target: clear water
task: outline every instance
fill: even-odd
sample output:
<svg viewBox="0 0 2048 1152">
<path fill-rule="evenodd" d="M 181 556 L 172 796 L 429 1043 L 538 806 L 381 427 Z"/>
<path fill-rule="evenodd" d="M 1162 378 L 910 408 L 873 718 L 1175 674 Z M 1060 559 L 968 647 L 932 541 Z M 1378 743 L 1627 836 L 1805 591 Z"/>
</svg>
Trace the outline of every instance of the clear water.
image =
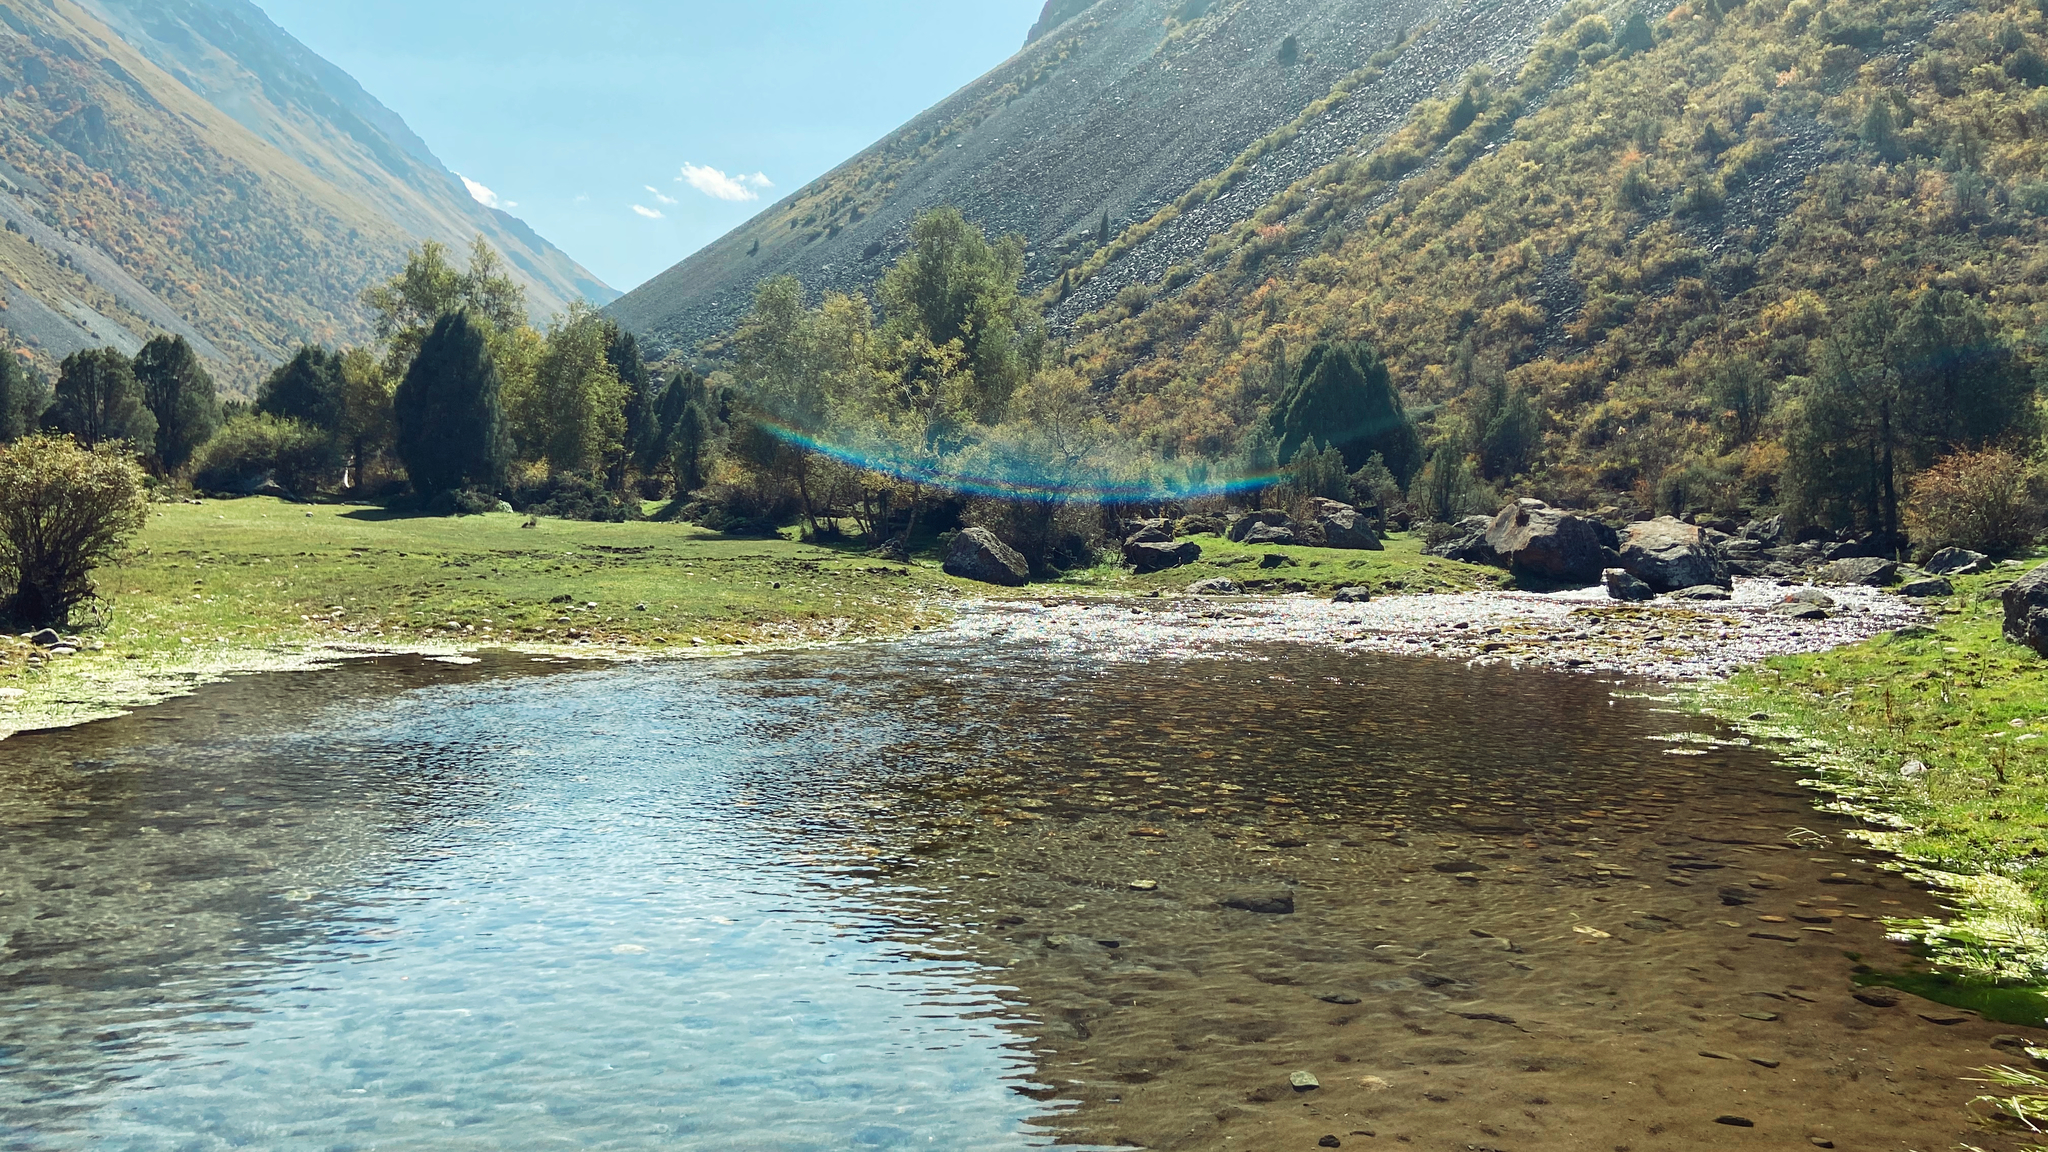
<svg viewBox="0 0 2048 1152">
<path fill-rule="evenodd" d="M 945 956 L 932 926 L 899 914 L 895 894 L 806 843 L 861 761 L 856 728 L 821 738 L 842 753 L 825 768 L 801 681 L 738 696 L 732 671 L 697 667 L 506 678 L 480 668 L 447 685 L 415 687 L 425 671 L 391 666 L 245 681 L 147 715 L 77 733 L 34 735 L 0 749 L 0 1143 L 13 1149 L 438 1148 L 1010 1149 L 1036 1144 L 1023 1120 L 1039 1107 L 1009 1089 L 1029 1070 L 996 992 L 972 965 Z M 781 780 L 798 786 L 791 803 L 761 805 Z"/>
</svg>

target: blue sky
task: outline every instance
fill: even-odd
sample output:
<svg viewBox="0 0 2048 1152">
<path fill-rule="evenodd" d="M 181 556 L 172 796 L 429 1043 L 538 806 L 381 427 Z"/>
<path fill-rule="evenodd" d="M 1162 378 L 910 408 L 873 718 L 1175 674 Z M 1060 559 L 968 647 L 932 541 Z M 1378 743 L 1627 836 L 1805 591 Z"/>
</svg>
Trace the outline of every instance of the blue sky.
<svg viewBox="0 0 2048 1152">
<path fill-rule="evenodd" d="M 255 0 L 280 26 L 355 76 L 367 90 L 404 117 L 446 163 L 613 285 L 631 289 L 816 177 L 1019 50 L 1043 0 L 574 0 Z"/>
</svg>

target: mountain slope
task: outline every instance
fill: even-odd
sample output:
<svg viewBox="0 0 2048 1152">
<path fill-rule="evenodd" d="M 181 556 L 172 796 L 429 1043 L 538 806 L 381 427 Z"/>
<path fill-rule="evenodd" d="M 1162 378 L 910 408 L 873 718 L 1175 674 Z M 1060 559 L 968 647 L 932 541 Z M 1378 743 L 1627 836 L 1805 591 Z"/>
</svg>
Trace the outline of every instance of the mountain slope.
<svg viewBox="0 0 2048 1152">
<path fill-rule="evenodd" d="M 990 232 L 1019 232 L 1030 242 L 1029 283 L 1048 286 L 1089 253 L 1106 213 L 1114 233 L 1180 200 L 1204 181 L 1222 181 L 1187 226 L 1159 230 L 1092 281 L 1090 290 L 1111 299 L 1122 286 L 1157 279 L 1189 251 L 1200 253 L 1209 233 L 1245 219 L 1291 180 L 1402 124 L 1412 107 L 1476 64 L 1515 68 L 1559 0 L 1505 0 L 1491 7 L 1436 0 L 1105 0 L 1072 15 L 1075 4 L 1055 0 L 1024 51 L 826 176 L 622 299 L 612 313 L 659 348 L 688 351 L 730 329 L 749 306 L 752 286 L 770 275 L 795 274 L 811 289 L 866 289 L 902 248 L 912 218 L 928 208 L 952 204 Z"/>
<path fill-rule="evenodd" d="M 1646 506 L 1731 513 L 1776 502 L 1786 459 L 1778 419 L 1796 410 L 1822 341 L 1869 300 L 1904 301 L 1930 288 L 1950 294 L 1950 307 L 1980 306 L 2027 360 L 2039 360 L 2048 293 L 2048 16 L 2033 2 L 1924 0 L 1704 0 L 1679 4 L 1626 44 L 1628 7 L 1578 3 L 1561 15 L 1518 78 L 1480 79 L 1458 98 L 1425 105 L 1394 139 L 1306 176 L 1243 224 L 1217 232 L 1187 272 L 1071 319 L 1075 360 L 1111 399 L 1127 429 L 1169 452 L 1226 453 L 1313 341 L 1365 338 L 1383 348 L 1399 382 L 1442 434 L 1454 418 L 1483 429 L 1507 392 L 1528 396 L 1540 421 L 1531 458 L 1489 468 L 1553 499 L 1593 503 L 1626 492 Z"/>
<path fill-rule="evenodd" d="M 0 0 L 0 218 L 0 276 L 6 304 L 0 323 L 46 361 L 91 344 L 133 348 L 156 331 L 180 331 L 215 362 L 228 388 L 245 392 L 269 365 L 302 341 L 343 342 L 367 335 L 356 293 L 401 265 L 406 247 L 426 238 L 462 246 L 480 232 L 516 266 L 538 311 L 552 311 L 573 298 L 610 299 L 611 291 L 519 221 L 476 203 L 403 122 L 337 69 L 292 40 L 245 0 Z"/>
</svg>

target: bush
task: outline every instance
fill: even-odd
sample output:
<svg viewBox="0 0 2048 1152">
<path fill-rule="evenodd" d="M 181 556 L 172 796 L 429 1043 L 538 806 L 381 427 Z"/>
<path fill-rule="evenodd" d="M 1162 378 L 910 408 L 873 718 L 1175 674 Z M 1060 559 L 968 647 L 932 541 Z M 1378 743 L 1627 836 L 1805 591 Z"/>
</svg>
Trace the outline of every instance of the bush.
<svg viewBox="0 0 2048 1152">
<path fill-rule="evenodd" d="M 577 472 L 560 472 L 520 483 L 514 492 L 511 502 L 517 510 L 533 515 L 581 521 L 616 523 L 644 519 L 644 513 L 640 501 L 629 494 L 618 494 L 608 491 L 600 478 Z"/>
<path fill-rule="evenodd" d="M 230 420 L 195 456 L 193 483 L 199 490 L 235 494 L 252 494 L 269 479 L 299 498 L 314 496 L 326 484 L 338 478 L 346 463 L 343 448 L 333 435 L 295 420 L 243 412 Z"/>
<path fill-rule="evenodd" d="M 108 445 L 88 451 L 66 436 L 34 435 L 0 449 L 0 578 L 10 590 L 0 604 L 0 615 L 19 627 L 64 627 L 75 607 L 92 595 L 91 571 L 113 559 L 146 522 L 147 502 L 143 474 L 128 452 Z"/>
<path fill-rule="evenodd" d="M 1917 552 L 1924 556 L 1952 545 L 2001 556 L 2030 547 L 2042 525 L 2044 512 L 2039 473 L 2030 462 L 2001 449 L 1950 455 L 1915 478 L 1903 516 Z"/>
</svg>

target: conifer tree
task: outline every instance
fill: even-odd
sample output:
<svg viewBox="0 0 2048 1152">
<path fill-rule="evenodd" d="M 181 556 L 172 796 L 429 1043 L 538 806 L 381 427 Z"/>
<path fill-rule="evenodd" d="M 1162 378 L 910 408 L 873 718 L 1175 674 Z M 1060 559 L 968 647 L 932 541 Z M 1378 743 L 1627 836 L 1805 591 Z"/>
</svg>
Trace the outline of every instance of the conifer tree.
<svg viewBox="0 0 2048 1152">
<path fill-rule="evenodd" d="M 271 374 L 259 389 L 255 411 L 282 419 L 292 419 L 329 433 L 338 433 L 345 427 L 347 386 L 342 355 L 311 345 L 301 348 L 292 359 Z"/>
<path fill-rule="evenodd" d="M 159 336 L 146 344 L 134 361 L 133 370 L 142 388 L 144 400 L 156 421 L 154 453 L 158 466 L 168 472 L 177 472 L 189 462 L 195 451 L 215 434 L 221 423 L 221 412 L 215 382 L 183 336 Z"/>
<path fill-rule="evenodd" d="M 1404 485 L 1422 468 L 1421 444 L 1383 360 L 1370 344 L 1357 343 L 1321 343 L 1312 348 L 1274 406 L 1272 423 L 1281 443 L 1281 458 L 1290 460 L 1311 437 L 1341 451 L 1348 469 L 1361 467 L 1377 452 Z"/>
<path fill-rule="evenodd" d="M 71 435 L 87 448 L 124 441 L 143 452 L 154 450 L 157 423 L 145 402 L 128 357 L 115 347 L 76 352 L 63 362 L 53 404 L 45 418 L 46 426 Z"/>
<path fill-rule="evenodd" d="M 499 371 L 488 347 L 487 331 L 462 311 L 444 316 L 423 341 L 394 397 L 397 451 L 412 480 L 415 491 L 424 496 L 467 487 L 495 488 L 502 480 L 511 456 L 501 408 Z"/>
</svg>

